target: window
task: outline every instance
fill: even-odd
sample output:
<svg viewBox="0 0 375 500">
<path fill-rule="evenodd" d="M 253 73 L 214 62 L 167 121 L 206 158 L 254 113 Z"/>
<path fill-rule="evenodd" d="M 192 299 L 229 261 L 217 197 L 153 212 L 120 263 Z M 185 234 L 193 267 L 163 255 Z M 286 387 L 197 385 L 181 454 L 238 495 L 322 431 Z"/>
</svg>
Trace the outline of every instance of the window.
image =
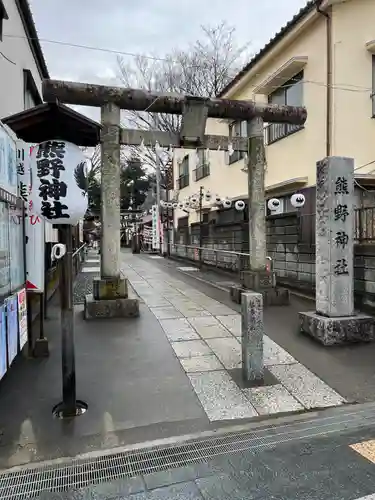
<svg viewBox="0 0 375 500">
<path fill-rule="evenodd" d="M 290 80 L 285 83 L 279 88 L 273 92 L 268 97 L 268 102 L 272 104 L 282 105 L 299 106 L 303 106 L 303 71 L 296 75 Z M 303 125 L 297 125 L 282 123 L 272 123 L 267 126 L 267 135 L 266 140 L 267 144 L 271 144 L 303 128 Z"/>
<path fill-rule="evenodd" d="M 42 103 L 42 100 L 39 93 L 31 72 L 30 70 L 23 69 L 24 81 L 24 109 L 26 110 L 31 108 Z"/>
<path fill-rule="evenodd" d="M 247 122 L 245 121 L 240 121 L 236 122 L 233 122 L 230 126 L 230 136 L 235 137 L 247 137 Z M 245 154 L 245 153 L 237 150 L 232 153 L 233 154 L 229 156 L 229 164 L 232 164 L 238 161 L 243 158 L 244 158 Z"/>
<path fill-rule="evenodd" d="M 8 20 L 9 18 L 3 3 L 3 0 L 0 0 L 0 41 L 2 41 L 3 27 L 3 22 L 4 20 Z"/>
<path fill-rule="evenodd" d="M 177 180 L 177 189 L 180 190 L 189 185 L 189 155 L 186 155 L 183 159 L 179 165 L 179 176 Z"/>
<path fill-rule="evenodd" d="M 194 180 L 197 181 L 201 179 L 210 175 L 210 168 L 207 150 L 203 148 L 199 148 L 197 152 L 198 156 L 198 163 L 197 167 L 194 171 L 193 169 Z"/>
</svg>

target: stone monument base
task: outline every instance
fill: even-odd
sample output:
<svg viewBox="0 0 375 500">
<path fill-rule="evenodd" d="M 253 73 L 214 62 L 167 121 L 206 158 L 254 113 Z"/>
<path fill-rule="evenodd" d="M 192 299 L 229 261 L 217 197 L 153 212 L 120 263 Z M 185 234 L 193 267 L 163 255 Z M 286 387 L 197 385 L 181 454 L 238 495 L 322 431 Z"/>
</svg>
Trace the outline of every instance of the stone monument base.
<svg viewBox="0 0 375 500">
<path fill-rule="evenodd" d="M 263 307 L 272 306 L 282 306 L 290 304 L 290 297 L 289 290 L 285 288 L 279 287 L 271 287 L 273 288 L 263 289 L 259 290 L 263 297 Z M 230 297 L 232 301 L 238 304 L 241 304 L 241 294 L 249 291 L 250 290 L 240 285 L 237 285 L 230 287 Z"/>
<path fill-rule="evenodd" d="M 93 298 L 96 300 L 107 300 L 126 299 L 128 296 L 128 283 L 126 278 L 114 277 L 105 277 L 101 278 L 93 278 Z"/>
<path fill-rule="evenodd" d="M 49 357 L 49 343 L 47 338 L 39 338 L 35 340 L 35 343 L 33 352 L 33 356 L 36 358 L 45 357 Z"/>
<path fill-rule="evenodd" d="M 132 297 L 112 299 L 106 299 L 96 300 L 92 294 L 85 296 L 84 311 L 84 319 L 88 320 L 95 319 L 122 318 L 139 317 L 139 302 L 138 298 Z"/>
<path fill-rule="evenodd" d="M 269 272 L 265 270 L 259 271 L 245 270 L 247 271 L 241 271 L 240 276 L 240 281 L 242 286 L 247 289 L 257 291 L 262 289 L 275 288 L 276 286 L 276 272 Z"/>
<path fill-rule="evenodd" d="M 375 340 L 375 321 L 373 317 L 361 313 L 353 316 L 341 317 L 328 317 L 322 316 L 314 312 L 301 312 L 299 315 L 300 331 L 308 334 L 326 346 L 345 344 L 357 342 L 369 342 Z"/>
</svg>

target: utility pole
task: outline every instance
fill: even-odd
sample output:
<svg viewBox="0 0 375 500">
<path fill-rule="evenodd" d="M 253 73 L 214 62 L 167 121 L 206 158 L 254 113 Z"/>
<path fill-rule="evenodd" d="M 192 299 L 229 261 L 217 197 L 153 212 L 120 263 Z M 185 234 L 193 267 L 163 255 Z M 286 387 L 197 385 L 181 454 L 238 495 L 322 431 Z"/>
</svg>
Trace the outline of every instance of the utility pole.
<svg viewBox="0 0 375 500">
<path fill-rule="evenodd" d="M 159 155 L 157 150 L 155 151 L 156 155 L 156 194 L 157 216 L 158 234 L 159 250 L 159 254 L 161 254 L 161 240 L 160 236 L 161 232 L 160 209 L 160 200 L 161 202 L 160 195 L 160 160 Z"/>
<path fill-rule="evenodd" d="M 166 210 L 166 247 L 167 245 L 166 253 L 169 258 L 170 255 L 170 233 L 169 235 L 170 227 L 170 213 L 168 205 L 169 201 L 169 193 L 168 184 L 167 182 L 166 189 L 166 201 L 167 205 Z M 172 210 L 172 215 L 173 213 L 173 208 Z"/>
<path fill-rule="evenodd" d="M 199 248 L 199 267 L 202 268 L 203 262 L 203 256 L 202 249 L 203 243 L 202 222 L 202 210 L 204 191 L 204 187 L 200 185 L 199 196 Z"/>
</svg>

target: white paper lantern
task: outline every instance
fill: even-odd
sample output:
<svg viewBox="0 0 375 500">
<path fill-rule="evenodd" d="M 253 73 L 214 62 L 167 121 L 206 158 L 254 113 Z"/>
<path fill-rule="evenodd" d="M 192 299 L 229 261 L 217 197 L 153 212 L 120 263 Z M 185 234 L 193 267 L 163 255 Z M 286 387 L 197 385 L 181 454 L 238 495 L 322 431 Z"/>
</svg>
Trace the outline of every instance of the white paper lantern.
<svg viewBox="0 0 375 500">
<path fill-rule="evenodd" d="M 183 209 L 184 205 L 182 202 L 179 202 L 178 204 L 178 208 L 181 209 Z"/>
<path fill-rule="evenodd" d="M 207 202 L 211 201 L 212 197 L 212 195 L 210 191 L 207 191 L 205 195 L 205 199 Z"/>
<path fill-rule="evenodd" d="M 235 203 L 235 209 L 238 211 L 243 211 L 245 208 L 245 204 L 243 200 L 237 200 Z"/>
<path fill-rule="evenodd" d="M 214 202 L 217 204 L 221 204 L 222 203 L 222 199 L 220 195 L 216 194 L 214 198 Z"/>
<path fill-rule="evenodd" d="M 31 155 L 31 199 L 35 213 L 51 223 L 58 224 L 77 225 L 80 219 L 84 217 L 88 206 L 87 187 L 87 160 L 79 147 L 72 143 L 66 141 L 50 140 L 39 144 L 33 148 Z"/>
<path fill-rule="evenodd" d="M 172 205 L 173 209 L 176 209 L 178 207 L 178 203 L 177 202 L 173 202 Z"/>
<path fill-rule="evenodd" d="M 267 206 L 271 212 L 275 212 L 279 210 L 281 203 L 279 199 L 275 198 L 271 198 L 268 202 Z"/>
<path fill-rule="evenodd" d="M 196 204 L 198 201 L 198 199 L 196 195 L 192 195 L 190 199 L 191 203 Z"/>
<path fill-rule="evenodd" d="M 225 198 L 222 203 L 223 207 L 227 209 L 231 207 L 232 205 L 232 201 L 230 199 L 226 198 Z"/>
<path fill-rule="evenodd" d="M 184 203 L 185 207 L 189 207 L 190 205 L 190 200 L 186 199 Z"/>
<path fill-rule="evenodd" d="M 305 203 L 305 197 L 304 195 L 300 193 L 296 193 L 291 196 L 291 204 L 296 208 L 301 208 Z"/>
<path fill-rule="evenodd" d="M 173 206 L 172 202 L 169 202 L 165 205 L 167 205 L 167 208 L 172 208 Z"/>
</svg>

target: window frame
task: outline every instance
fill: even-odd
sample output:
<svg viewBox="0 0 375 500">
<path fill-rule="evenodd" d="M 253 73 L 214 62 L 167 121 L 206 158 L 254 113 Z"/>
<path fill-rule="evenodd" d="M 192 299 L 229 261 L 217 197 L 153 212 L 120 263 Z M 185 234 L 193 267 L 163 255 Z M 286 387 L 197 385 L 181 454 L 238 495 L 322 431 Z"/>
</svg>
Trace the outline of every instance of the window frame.
<svg viewBox="0 0 375 500">
<path fill-rule="evenodd" d="M 198 160 L 198 164 L 197 166 L 193 171 L 193 175 L 194 181 L 198 181 L 210 175 L 210 167 L 207 149 L 203 148 L 199 148 L 197 151 Z"/>
<path fill-rule="evenodd" d="M 0 0 L 0 42 L 3 41 L 3 21 L 9 19 L 9 17 L 6 10 L 4 5 L 3 0 Z"/>
<path fill-rule="evenodd" d="M 23 90 L 24 104 L 24 110 L 31 109 L 31 108 L 41 104 L 43 102 L 38 90 L 34 79 L 32 73 L 29 69 L 23 69 L 24 86 Z M 27 93 L 29 93 L 34 102 L 34 106 L 27 106 Z"/>
<path fill-rule="evenodd" d="M 268 104 L 291 105 L 298 105 L 295 103 L 290 104 L 288 101 L 288 90 L 298 85 L 303 85 L 304 75 L 304 70 L 302 70 L 295 75 L 278 88 L 268 95 Z M 266 145 L 272 144 L 295 133 L 304 128 L 304 125 L 297 125 L 285 123 L 269 123 L 266 127 Z M 272 102 L 272 96 L 284 95 L 283 103 L 277 102 Z M 301 102 L 299 105 L 303 106 L 303 88 L 302 86 L 301 95 Z"/>
<path fill-rule="evenodd" d="M 239 120 L 237 121 L 233 121 L 229 126 L 229 137 L 242 137 L 247 138 L 247 121 L 243 120 Z M 231 165 L 244 158 L 245 156 L 245 152 L 236 150 L 229 157 L 228 163 Z"/>
<path fill-rule="evenodd" d="M 183 157 L 182 161 L 178 165 L 178 169 L 177 190 L 180 190 L 188 186 L 189 186 L 189 154 L 188 154 Z"/>
</svg>

